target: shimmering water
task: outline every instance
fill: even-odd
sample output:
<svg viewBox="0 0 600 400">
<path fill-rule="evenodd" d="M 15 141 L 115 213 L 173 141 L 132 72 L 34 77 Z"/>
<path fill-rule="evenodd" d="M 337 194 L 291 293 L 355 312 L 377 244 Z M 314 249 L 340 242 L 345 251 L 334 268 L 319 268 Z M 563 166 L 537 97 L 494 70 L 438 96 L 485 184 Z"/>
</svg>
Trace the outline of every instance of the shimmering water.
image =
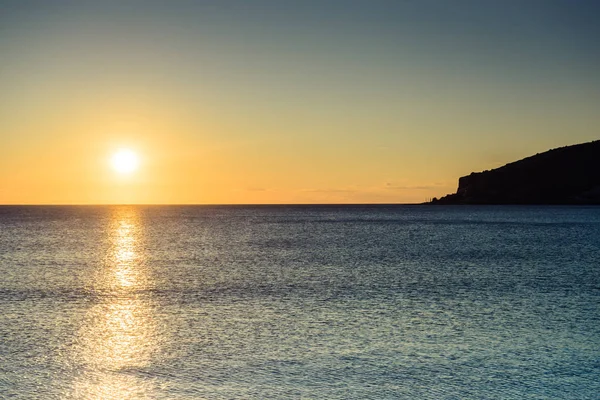
<svg viewBox="0 0 600 400">
<path fill-rule="evenodd" d="M 428 207 L 424 206 L 266 207 L 125 207 L 0 207 L 0 398 L 81 399 L 290 399 L 597 399 L 600 392 L 600 208 L 570 207 Z"/>
</svg>

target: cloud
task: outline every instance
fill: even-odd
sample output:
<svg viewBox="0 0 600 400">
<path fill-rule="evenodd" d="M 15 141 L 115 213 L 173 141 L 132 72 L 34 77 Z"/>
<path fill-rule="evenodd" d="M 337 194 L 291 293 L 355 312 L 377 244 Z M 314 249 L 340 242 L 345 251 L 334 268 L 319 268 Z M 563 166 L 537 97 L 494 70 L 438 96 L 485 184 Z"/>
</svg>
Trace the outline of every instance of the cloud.
<svg viewBox="0 0 600 400">
<path fill-rule="evenodd" d="M 420 185 L 413 185 L 397 184 L 388 182 L 384 185 L 386 190 L 428 190 L 437 189 L 445 185 L 443 183 L 437 182 L 432 184 Z"/>
<path fill-rule="evenodd" d="M 305 190 L 301 190 L 301 192 L 310 193 L 355 193 L 359 191 L 355 189 L 303 189 Z"/>
</svg>

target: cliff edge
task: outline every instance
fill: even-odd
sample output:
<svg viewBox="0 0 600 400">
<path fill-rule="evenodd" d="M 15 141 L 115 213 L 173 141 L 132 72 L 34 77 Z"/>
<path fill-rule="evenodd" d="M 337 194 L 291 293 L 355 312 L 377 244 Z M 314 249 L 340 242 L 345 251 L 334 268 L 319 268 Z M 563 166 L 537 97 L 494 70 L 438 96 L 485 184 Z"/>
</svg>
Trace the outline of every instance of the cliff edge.
<svg viewBox="0 0 600 400">
<path fill-rule="evenodd" d="M 496 169 L 471 174 L 460 178 L 456 194 L 447 195 L 439 199 L 434 198 L 429 204 L 596 204 L 600 205 L 600 140 L 592 142 L 557 148 L 511 163 Z"/>
</svg>

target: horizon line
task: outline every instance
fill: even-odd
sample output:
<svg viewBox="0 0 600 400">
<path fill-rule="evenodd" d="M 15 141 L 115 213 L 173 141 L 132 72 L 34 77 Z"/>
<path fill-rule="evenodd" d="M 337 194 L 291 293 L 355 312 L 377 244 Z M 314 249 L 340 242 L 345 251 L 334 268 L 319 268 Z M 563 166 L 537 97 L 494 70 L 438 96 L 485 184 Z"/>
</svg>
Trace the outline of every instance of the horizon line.
<svg viewBox="0 0 600 400">
<path fill-rule="evenodd" d="M 0 204 L 0 207 L 21 206 L 343 206 L 388 205 L 422 205 L 427 203 L 423 202 L 421 203 L 14 203 Z"/>
</svg>

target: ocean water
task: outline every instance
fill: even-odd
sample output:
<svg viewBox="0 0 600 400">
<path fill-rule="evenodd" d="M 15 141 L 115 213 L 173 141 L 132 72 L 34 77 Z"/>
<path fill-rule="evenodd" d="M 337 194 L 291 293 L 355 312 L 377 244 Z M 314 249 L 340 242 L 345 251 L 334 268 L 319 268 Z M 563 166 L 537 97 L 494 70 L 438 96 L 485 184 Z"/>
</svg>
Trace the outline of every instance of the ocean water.
<svg viewBox="0 0 600 400">
<path fill-rule="evenodd" d="M 600 387 L 600 207 L 256 206 L 109 206 L 105 207 L 0 207 L 0 399 L 561 399 L 599 399 Z"/>
</svg>

